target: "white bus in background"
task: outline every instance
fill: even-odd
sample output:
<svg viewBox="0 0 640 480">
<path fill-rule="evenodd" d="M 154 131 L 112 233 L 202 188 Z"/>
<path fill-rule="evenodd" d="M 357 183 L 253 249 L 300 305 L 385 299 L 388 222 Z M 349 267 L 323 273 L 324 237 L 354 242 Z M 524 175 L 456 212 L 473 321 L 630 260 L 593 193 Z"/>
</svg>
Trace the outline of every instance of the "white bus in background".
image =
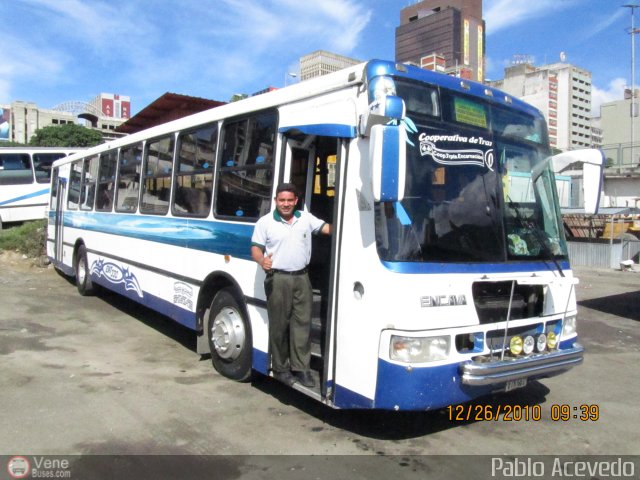
<svg viewBox="0 0 640 480">
<path fill-rule="evenodd" d="M 251 236 L 256 220 L 276 208 L 272 200 L 278 182 L 293 182 L 301 193 L 302 207 L 333 225 L 333 235 L 315 237 L 309 269 L 315 304 L 312 337 L 314 388 L 292 387 L 334 408 L 424 410 L 462 403 L 486 394 L 525 386 L 529 380 L 560 374 L 582 361 L 583 349 L 577 341 L 575 291 L 560 214 L 554 174 L 544 117 L 537 109 L 497 90 L 476 83 L 401 64 L 375 60 L 322 77 L 192 115 L 78 153 L 54 163 L 49 218 L 47 252 L 56 268 L 74 277 L 80 294 L 87 295 L 101 285 L 192 328 L 199 353 L 210 353 L 215 370 L 234 380 L 247 380 L 254 372 L 271 375 L 264 273 L 250 257 Z M 596 150 L 563 157 L 564 166 L 580 159 L 594 164 L 593 192 L 600 188 L 602 155 Z"/>
<path fill-rule="evenodd" d="M 0 230 L 4 224 L 45 218 L 45 212 L 49 198 L 51 165 L 56 160 L 81 150 L 76 148 L 40 147 L 26 147 L 0 147 Z"/>
</svg>

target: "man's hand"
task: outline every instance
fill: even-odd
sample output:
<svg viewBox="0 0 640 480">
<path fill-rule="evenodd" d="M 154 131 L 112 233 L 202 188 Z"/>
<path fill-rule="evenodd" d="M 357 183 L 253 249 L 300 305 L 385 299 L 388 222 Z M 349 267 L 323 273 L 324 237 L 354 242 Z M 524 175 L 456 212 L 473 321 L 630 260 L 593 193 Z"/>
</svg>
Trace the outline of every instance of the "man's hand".
<svg viewBox="0 0 640 480">
<path fill-rule="evenodd" d="M 263 260 L 261 264 L 262 267 L 265 272 L 269 272 L 271 270 L 272 266 L 272 259 L 273 253 L 269 253 L 267 256 L 263 257 Z"/>
</svg>

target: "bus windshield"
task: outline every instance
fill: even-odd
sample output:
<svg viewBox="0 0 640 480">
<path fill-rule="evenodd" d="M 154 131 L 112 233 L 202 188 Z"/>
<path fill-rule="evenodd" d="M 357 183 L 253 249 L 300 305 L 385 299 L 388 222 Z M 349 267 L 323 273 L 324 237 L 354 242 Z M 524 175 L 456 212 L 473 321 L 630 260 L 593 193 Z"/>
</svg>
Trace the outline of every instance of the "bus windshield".
<svg viewBox="0 0 640 480">
<path fill-rule="evenodd" d="M 401 81 L 396 82 L 397 94 L 405 100 L 407 115 L 415 124 L 417 131 L 408 134 L 405 198 L 400 202 L 382 202 L 376 205 L 376 237 L 379 256 L 386 261 L 451 263 L 462 262 L 498 262 L 512 260 L 565 258 L 567 252 L 560 221 L 555 181 L 549 162 L 544 121 L 519 111 L 495 106 L 482 100 L 461 94 Z"/>
</svg>

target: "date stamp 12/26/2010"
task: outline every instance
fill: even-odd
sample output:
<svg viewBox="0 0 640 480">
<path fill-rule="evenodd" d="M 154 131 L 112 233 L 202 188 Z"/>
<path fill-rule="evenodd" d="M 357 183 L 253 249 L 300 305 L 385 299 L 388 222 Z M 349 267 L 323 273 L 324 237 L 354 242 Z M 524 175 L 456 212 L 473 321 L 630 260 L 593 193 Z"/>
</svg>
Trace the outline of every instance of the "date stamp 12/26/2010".
<svg viewBox="0 0 640 480">
<path fill-rule="evenodd" d="M 599 406 L 595 404 L 582 404 L 578 405 L 560 404 L 553 404 L 549 406 L 534 405 L 502 404 L 495 405 L 471 404 L 461 404 L 446 407 L 446 412 L 450 421 L 463 422 L 470 421 L 541 421 L 547 419 L 556 422 L 578 421 L 589 422 L 598 421 L 600 417 Z M 548 416 L 542 414 L 548 411 Z"/>
</svg>

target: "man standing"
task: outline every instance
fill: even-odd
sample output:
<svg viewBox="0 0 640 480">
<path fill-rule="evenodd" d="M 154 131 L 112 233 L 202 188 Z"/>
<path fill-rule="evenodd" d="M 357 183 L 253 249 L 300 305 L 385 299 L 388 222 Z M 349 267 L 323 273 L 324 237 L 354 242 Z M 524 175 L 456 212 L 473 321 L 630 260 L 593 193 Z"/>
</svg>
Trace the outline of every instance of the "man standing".
<svg viewBox="0 0 640 480">
<path fill-rule="evenodd" d="M 331 225 L 307 212 L 296 209 L 298 198 L 296 187 L 290 183 L 282 183 L 277 187 L 275 196 L 276 210 L 260 218 L 256 224 L 252 238 L 251 255 L 267 274 L 264 285 L 267 298 L 267 306 L 269 321 L 269 334 L 273 373 L 275 378 L 289 385 L 298 382 L 307 387 L 314 387 L 315 383 L 310 373 L 310 337 L 313 294 L 307 270 L 311 255 L 311 234 L 331 234 Z"/>
</svg>

